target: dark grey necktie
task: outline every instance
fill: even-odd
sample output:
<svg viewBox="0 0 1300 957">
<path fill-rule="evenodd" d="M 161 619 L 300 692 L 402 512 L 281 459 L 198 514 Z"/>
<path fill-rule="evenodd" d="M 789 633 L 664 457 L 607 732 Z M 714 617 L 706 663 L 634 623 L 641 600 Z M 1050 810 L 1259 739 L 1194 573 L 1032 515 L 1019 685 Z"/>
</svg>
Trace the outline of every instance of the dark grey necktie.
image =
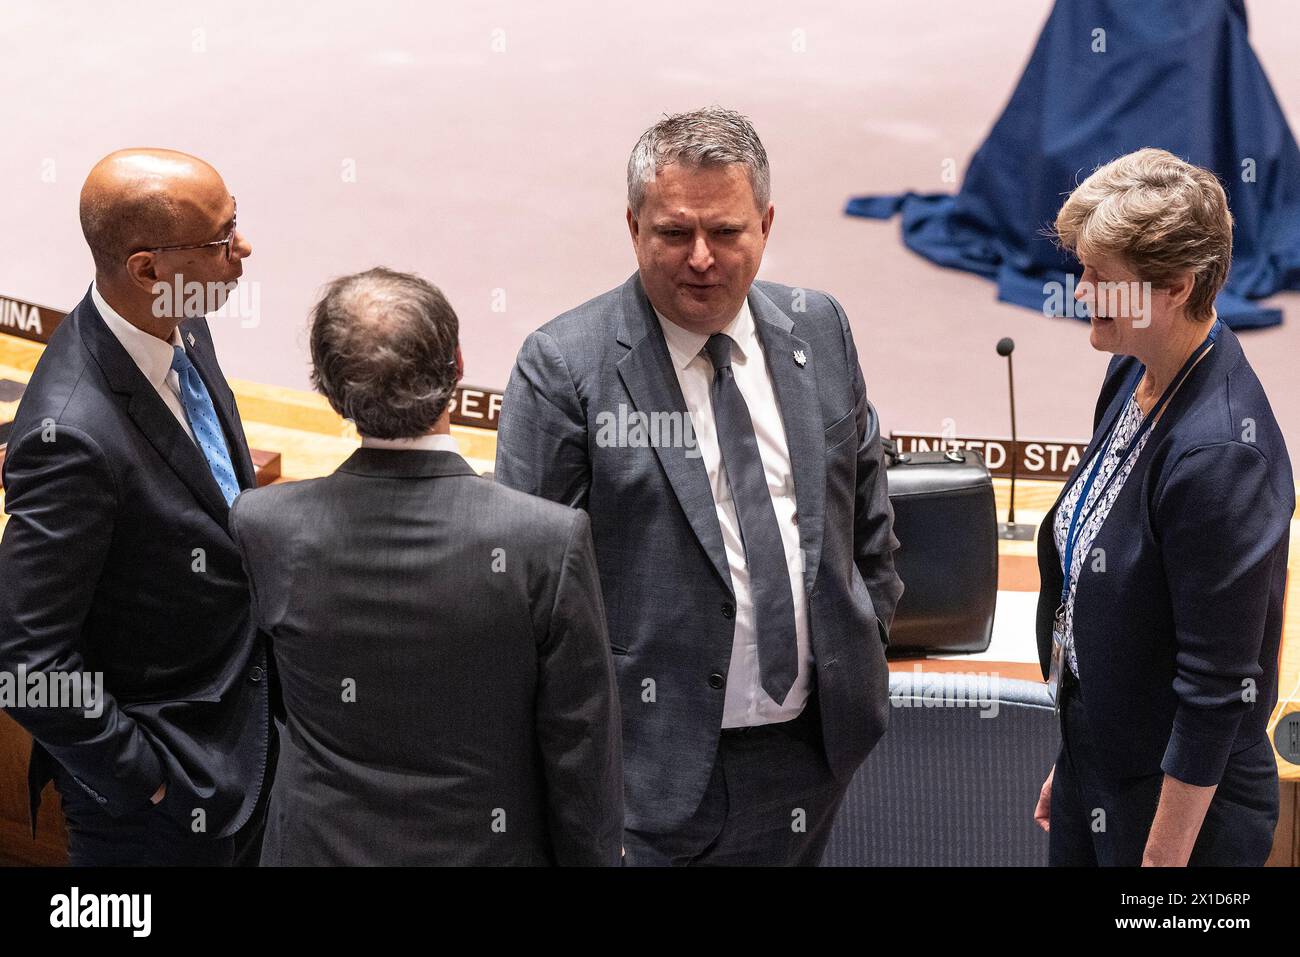
<svg viewBox="0 0 1300 957">
<path fill-rule="evenodd" d="M 732 339 L 722 333 L 711 335 L 704 347 L 716 371 L 710 393 L 721 454 L 741 530 L 748 570 L 763 690 L 777 703 L 783 703 L 797 677 L 798 663 L 793 599 L 785 552 L 749 411 L 735 380 L 731 366 Z"/>
</svg>

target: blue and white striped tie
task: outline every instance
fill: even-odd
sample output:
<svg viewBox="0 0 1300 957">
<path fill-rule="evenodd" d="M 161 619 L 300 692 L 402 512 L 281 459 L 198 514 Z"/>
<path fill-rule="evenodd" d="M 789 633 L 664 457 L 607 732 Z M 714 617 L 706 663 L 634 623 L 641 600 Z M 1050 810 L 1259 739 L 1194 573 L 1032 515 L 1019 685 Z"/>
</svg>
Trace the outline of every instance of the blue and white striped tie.
<svg viewBox="0 0 1300 957">
<path fill-rule="evenodd" d="M 174 355 L 171 367 L 179 375 L 181 400 L 195 437 L 203 451 L 212 473 L 228 505 L 233 502 L 240 489 L 213 403 L 204 383 L 182 346 L 174 346 Z"/>
</svg>

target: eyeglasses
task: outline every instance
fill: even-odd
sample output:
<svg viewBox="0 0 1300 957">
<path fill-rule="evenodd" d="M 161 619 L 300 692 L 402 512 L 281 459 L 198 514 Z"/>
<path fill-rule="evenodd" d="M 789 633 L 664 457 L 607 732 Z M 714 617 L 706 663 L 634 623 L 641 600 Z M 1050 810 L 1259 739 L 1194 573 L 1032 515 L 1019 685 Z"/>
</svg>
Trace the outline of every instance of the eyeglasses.
<svg viewBox="0 0 1300 957">
<path fill-rule="evenodd" d="M 224 246 L 224 254 L 227 262 L 234 260 L 233 246 L 237 228 L 237 203 L 235 203 L 235 209 L 232 215 L 232 225 L 230 231 L 226 237 L 220 240 L 196 244 L 171 245 L 167 246 L 147 248 L 141 251 L 155 252 L 200 249 L 217 246 Z M 234 196 L 231 201 L 234 203 Z"/>
</svg>

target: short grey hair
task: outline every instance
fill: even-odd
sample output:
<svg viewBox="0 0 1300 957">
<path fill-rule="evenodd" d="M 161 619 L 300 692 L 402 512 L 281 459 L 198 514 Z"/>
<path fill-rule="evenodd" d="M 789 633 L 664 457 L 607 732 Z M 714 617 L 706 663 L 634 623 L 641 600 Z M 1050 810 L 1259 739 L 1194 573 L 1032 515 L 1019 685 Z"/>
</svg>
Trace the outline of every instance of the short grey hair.
<svg viewBox="0 0 1300 957">
<path fill-rule="evenodd" d="M 758 135 L 748 118 L 737 112 L 712 105 L 700 110 L 667 116 L 644 132 L 631 153 L 627 170 L 627 200 L 633 213 L 638 214 L 645 198 L 646 187 L 665 166 L 676 163 L 694 167 L 712 166 L 739 163 L 745 166 L 757 207 L 765 212 L 770 200 L 770 176 L 767 155 Z"/>
<path fill-rule="evenodd" d="M 1122 156 L 1099 167 L 1072 192 L 1056 217 L 1055 232 L 1060 244 L 1075 255 L 1116 255 L 1129 262 L 1139 278 L 1163 289 L 1187 271 L 1193 275 L 1193 287 L 1184 309 L 1188 318 L 1204 322 L 1214 315 L 1214 303 L 1231 270 L 1234 222 L 1223 186 L 1211 170 L 1193 165 L 1163 149 L 1146 148 Z"/>
<path fill-rule="evenodd" d="M 341 416 L 352 421 L 360 435 L 384 439 L 415 438 L 429 433 L 448 405 L 457 384 L 455 352 L 458 344 L 458 317 L 439 289 L 418 276 L 379 267 L 332 281 L 313 310 L 310 333 L 313 384 Z"/>
</svg>

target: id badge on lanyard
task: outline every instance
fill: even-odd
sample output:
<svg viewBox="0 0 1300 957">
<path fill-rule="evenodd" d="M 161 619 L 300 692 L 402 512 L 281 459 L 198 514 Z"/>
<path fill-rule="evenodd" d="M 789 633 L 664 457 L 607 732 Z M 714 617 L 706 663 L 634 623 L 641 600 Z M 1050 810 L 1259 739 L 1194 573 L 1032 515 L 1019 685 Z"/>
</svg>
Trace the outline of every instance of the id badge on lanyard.
<svg viewBox="0 0 1300 957">
<path fill-rule="evenodd" d="M 1053 704 L 1054 714 L 1059 715 L 1061 706 L 1060 693 L 1060 688 L 1062 669 L 1065 665 L 1064 658 L 1064 634 L 1065 604 L 1058 607 L 1053 620 L 1052 631 L 1052 646 L 1047 683 L 1049 697 Z"/>
</svg>

